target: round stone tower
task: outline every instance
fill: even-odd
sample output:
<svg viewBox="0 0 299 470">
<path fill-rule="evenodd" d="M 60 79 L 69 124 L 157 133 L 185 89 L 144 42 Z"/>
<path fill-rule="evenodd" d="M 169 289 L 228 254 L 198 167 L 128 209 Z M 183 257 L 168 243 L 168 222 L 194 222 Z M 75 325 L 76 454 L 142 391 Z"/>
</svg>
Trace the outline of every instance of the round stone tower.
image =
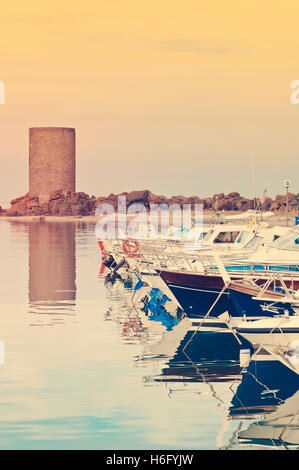
<svg viewBox="0 0 299 470">
<path fill-rule="evenodd" d="M 49 196 L 53 191 L 60 190 L 75 192 L 75 129 L 71 128 L 53 127 L 38 127 L 29 129 L 29 194 L 38 196 L 40 203 L 47 201 Z"/>
</svg>

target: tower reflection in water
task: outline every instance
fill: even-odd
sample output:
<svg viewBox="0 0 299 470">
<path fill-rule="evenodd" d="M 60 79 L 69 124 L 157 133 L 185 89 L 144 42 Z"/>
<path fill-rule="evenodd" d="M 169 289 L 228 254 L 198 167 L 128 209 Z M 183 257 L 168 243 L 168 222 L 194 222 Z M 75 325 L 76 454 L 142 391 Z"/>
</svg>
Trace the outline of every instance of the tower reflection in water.
<svg viewBox="0 0 299 470">
<path fill-rule="evenodd" d="M 61 321 L 64 315 L 75 315 L 76 287 L 75 228 L 75 223 L 66 222 L 62 223 L 56 222 L 33 222 L 28 224 L 29 252 L 29 313 L 51 314 L 53 321 Z"/>
</svg>

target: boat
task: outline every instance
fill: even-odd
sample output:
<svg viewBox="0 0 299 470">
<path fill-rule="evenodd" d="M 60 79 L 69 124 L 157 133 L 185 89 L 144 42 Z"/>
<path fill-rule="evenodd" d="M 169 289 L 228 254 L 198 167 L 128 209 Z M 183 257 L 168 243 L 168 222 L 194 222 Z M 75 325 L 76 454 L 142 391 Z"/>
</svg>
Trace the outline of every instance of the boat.
<svg viewBox="0 0 299 470">
<path fill-rule="evenodd" d="M 202 271 L 179 269 L 174 270 L 166 269 L 157 269 L 157 272 L 176 298 L 181 307 L 190 318 L 202 317 L 216 300 L 218 301 L 210 315 L 217 316 L 225 311 L 234 316 L 240 314 L 234 303 L 230 292 L 225 283 L 223 276 L 215 259 L 214 253 L 201 257 Z M 232 282 L 240 281 L 244 279 L 254 281 L 258 287 L 264 285 L 274 273 L 279 273 L 282 281 L 288 290 L 299 291 L 299 243 L 299 225 L 287 232 L 268 247 L 264 247 L 253 255 L 246 257 L 221 256 L 221 261 Z M 249 310 L 248 315 L 252 314 Z"/>
<path fill-rule="evenodd" d="M 293 291 L 287 288 L 280 273 L 277 273 L 272 273 L 264 284 L 258 284 L 252 279 L 248 279 L 244 278 L 240 281 L 230 282 L 227 286 L 232 300 L 240 316 L 246 315 L 250 312 L 255 311 L 258 316 L 272 316 L 276 314 L 282 314 L 287 310 L 291 316 L 298 312 L 299 302 L 299 291 Z"/>
<path fill-rule="evenodd" d="M 176 271 L 162 270 L 157 272 L 176 298 L 184 312 L 191 318 L 203 317 L 219 296 L 219 298 L 210 315 L 217 316 L 227 310 L 230 315 L 236 316 L 240 314 L 232 298 L 231 293 L 225 284 L 221 275 L 208 272 L 204 274 L 192 272 L 182 272 Z M 292 272 L 284 275 L 283 279 L 287 287 L 297 291 L 299 288 L 299 276 Z M 249 273 L 245 276 L 255 281 L 257 285 L 263 285 L 268 279 L 267 271 L 263 273 Z M 231 280 L 235 282 L 244 279 L 244 274 L 234 274 L 230 273 Z M 252 314 L 248 311 L 248 315 Z"/>
<path fill-rule="evenodd" d="M 98 238 L 98 243 L 101 249 L 103 262 L 107 267 L 115 269 L 124 263 L 132 270 L 137 270 L 142 274 L 156 274 L 156 268 L 166 268 L 171 269 L 182 268 L 189 269 L 192 262 L 192 269 L 200 270 L 202 266 L 198 259 L 198 255 L 205 255 L 215 250 L 221 254 L 243 255 L 248 256 L 253 253 L 262 245 L 268 245 L 285 233 L 286 227 L 269 227 L 264 223 L 260 225 L 228 224 L 217 224 L 209 228 L 193 227 L 190 232 L 183 236 L 174 234 L 169 238 L 152 238 L 146 239 L 121 238 L 113 240 L 103 240 Z"/>
</svg>

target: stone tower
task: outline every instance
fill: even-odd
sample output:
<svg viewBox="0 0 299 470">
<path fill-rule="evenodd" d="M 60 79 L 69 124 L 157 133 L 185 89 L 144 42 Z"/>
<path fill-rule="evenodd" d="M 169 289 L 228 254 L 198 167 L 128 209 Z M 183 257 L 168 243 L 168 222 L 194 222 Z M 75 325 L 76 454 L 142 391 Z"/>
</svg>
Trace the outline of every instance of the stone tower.
<svg viewBox="0 0 299 470">
<path fill-rule="evenodd" d="M 75 192 L 75 129 L 71 128 L 53 127 L 38 127 L 29 129 L 29 193 L 39 197 L 40 204 L 47 201 L 49 194 L 56 190 L 63 189 L 61 190 Z"/>
</svg>

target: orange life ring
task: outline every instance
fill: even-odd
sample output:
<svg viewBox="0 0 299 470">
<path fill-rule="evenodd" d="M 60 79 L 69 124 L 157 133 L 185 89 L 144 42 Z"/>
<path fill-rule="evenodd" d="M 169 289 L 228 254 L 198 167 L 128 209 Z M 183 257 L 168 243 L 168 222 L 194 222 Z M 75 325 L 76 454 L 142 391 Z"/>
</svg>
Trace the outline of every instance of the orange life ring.
<svg viewBox="0 0 299 470">
<path fill-rule="evenodd" d="M 138 256 L 137 253 L 139 249 L 139 245 L 138 241 L 132 238 L 128 238 L 124 240 L 122 246 L 124 252 L 129 255 Z"/>
</svg>

